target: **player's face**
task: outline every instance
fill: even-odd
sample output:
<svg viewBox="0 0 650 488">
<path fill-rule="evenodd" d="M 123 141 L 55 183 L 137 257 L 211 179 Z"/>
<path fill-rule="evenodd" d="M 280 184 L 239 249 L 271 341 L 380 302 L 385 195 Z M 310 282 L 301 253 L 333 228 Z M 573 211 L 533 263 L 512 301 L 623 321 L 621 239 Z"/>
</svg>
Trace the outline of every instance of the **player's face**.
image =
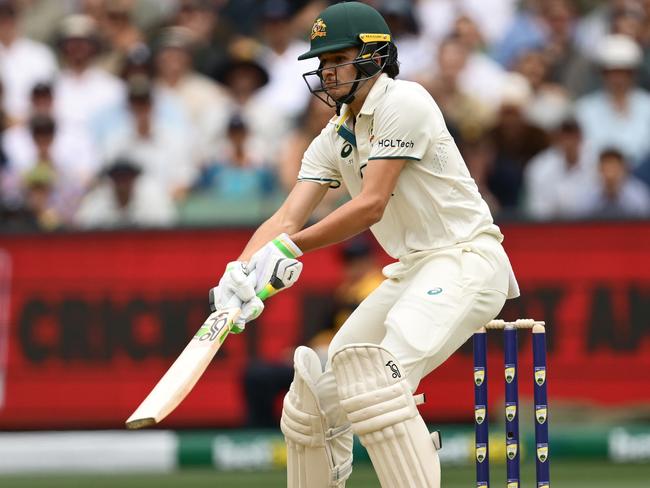
<svg viewBox="0 0 650 488">
<path fill-rule="evenodd" d="M 323 84 L 327 92 L 332 98 L 337 99 L 348 94 L 350 89 L 350 85 L 357 77 L 357 70 L 353 63 L 359 52 L 358 48 L 353 47 L 329 53 L 322 54 L 319 58 L 321 63 Z"/>
</svg>

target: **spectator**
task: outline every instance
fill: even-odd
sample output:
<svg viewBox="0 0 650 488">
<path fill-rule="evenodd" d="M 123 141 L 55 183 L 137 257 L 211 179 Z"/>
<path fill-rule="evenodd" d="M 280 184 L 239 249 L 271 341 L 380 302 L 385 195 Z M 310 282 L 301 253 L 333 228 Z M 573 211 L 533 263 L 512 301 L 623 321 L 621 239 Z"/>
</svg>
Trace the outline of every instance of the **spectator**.
<svg viewBox="0 0 650 488">
<path fill-rule="evenodd" d="M 3 98 L 3 86 L 0 79 L 0 214 L 4 213 L 5 208 L 10 204 L 11 200 L 17 196 L 16 194 L 11 195 L 10 186 L 10 167 L 9 160 L 6 153 L 5 146 L 5 132 L 7 128 L 8 122 L 6 115 L 4 111 L 2 102 Z"/>
<path fill-rule="evenodd" d="M 63 63 L 63 70 L 54 85 L 54 113 L 58 130 L 90 150 L 79 157 L 76 164 L 85 173 L 95 173 L 100 165 L 96 144 L 93 124 L 97 116 L 103 111 L 120 104 L 124 100 L 125 94 L 124 87 L 120 80 L 103 70 L 92 65 L 100 45 L 96 33 L 96 26 L 92 18 L 82 15 L 76 14 L 67 17 L 63 20 L 60 32 L 59 47 Z"/>
<path fill-rule="evenodd" d="M 196 131 L 195 141 L 199 146 L 201 151 L 200 156 L 206 158 L 209 143 L 224 134 L 228 118 L 228 101 L 226 92 L 212 80 L 194 70 L 192 66 L 191 50 L 192 40 L 191 32 L 181 27 L 170 27 L 163 31 L 158 42 L 155 63 L 157 87 L 162 92 L 176 97 L 188 115 L 191 123 Z"/>
<path fill-rule="evenodd" d="M 435 46 L 450 34 L 451 28 L 458 16 L 465 16 L 471 18 L 479 27 L 482 36 L 490 44 L 501 40 L 512 21 L 518 0 L 501 0 L 497 1 L 473 0 L 419 0 L 415 4 L 416 13 L 425 37 Z"/>
<path fill-rule="evenodd" d="M 56 183 L 57 177 L 52 167 L 46 164 L 39 164 L 23 175 L 21 191 L 24 197 L 21 205 L 3 214 L 4 228 L 16 231 L 50 231 L 58 229 L 61 225 L 60 217 L 53 203 L 53 194 Z"/>
<path fill-rule="evenodd" d="M 289 130 L 291 121 L 284 117 L 277 117 L 272 103 L 269 102 L 268 96 L 264 96 L 261 90 L 269 81 L 269 74 L 262 65 L 253 59 L 242 57 L 232 57 L 215 74 L 216 79 L 226 86 L 231 96 L 230 116 L 237 114 L 241 115 L 250 133 L 250 137 L 266 148 L 266 152 L 275 161 L 279 147 L 279 142 Z M 301 87 L 301 91 L 306 91 L 306 87 Z M 286 92 L 281 96 L 287 96 Z"/>
<path fill-rule="evenodd" d="M 192 40 L 191 46 L 193 65 L 197 71 L 209 77 L 226 59 L 228 42 L 233 33 L 228 22 L 221 21 L 219 2 L 215 2 L 211 0 L 179 0 L 173 21 L 175 25 L 185 28 L 190 33 Z"/>
<path fill-rule="evenodd" d="M 642 49 L 642 61 L 639 67 L 638 77 L 640 86 L 647 90 L 650 89 L 650 1 L 644 0 L 637 3 L 632 3 L 625 6 L 625 8 L 615 10 L 612 14 L 611 19 L 611 33 L 626 35 L 636 41 Z"/>
<path fill-rule="evenodd" d="M 11 160 L 11 166 L 12 170 L 22 175 L 41 161 L 49 161 L 57 173 L 62 172 L 66 175 L 65 180 L 76 188 L 80 193 L 89 184 L 95 173 L 96 166 L 84 164 L 96 158 L 93 146 L 88 146 L 88 140 L 76 138 L 74 132 L 65 131 L 53 119 L 53 90 L 52 85 L 45 83 L 38 83 L 31 91 L 31 116 L 27 124 L 16 125 L 7 130 L 5 141 L 5 148 Z"/>
<path fill-rule="evenodd" d="M 398 49 L 400 62 L 400 79 L 417 80 L 422 73 L 426 73 L 432 69 L 431 49 L 430 45 L 419 33 L 419 27 L 414 15 L 413 4 L 408 0 L 383 0 L 377 5 L 378 9 L 388 24 Z"/>
<path fill-rule="evenodd" d="M 525 112 L 531 96 L 531 90 L 526 80 L 520 75 L 512 73 L 507 79 L 500 108 L 495 126 L 488 132 L 487 139 L 493 147 L 494 159 L 487 171 L 487 185 L 490 191 L 496 198 L 503 211 L 513 211 L 519 206 L 525 165 L 537 154 L 548 146 L 547 133 L 526 121 Z"/>
<path fill-rule="evenodd" d="M 634 8 L 638 0 L 606 0 L 599 5 L 581 19 L 576 26 L 576 38 L 578 46 L 587 57 L 594 60 L 598 60 L 598 52 L 604 38 L 611 33 L 611 29 L 615 13 L 623 11 L 630 7 Z"/>
<path fill-rule="evenodd" d="M 154 179 L 147 176 L 138 164 L 128 158 L 118 158 L 107 167 L 101 180 L 95 188 L 84 197 L 76 217 L 78 225 L 85 228 L 100 227 L 122 227 L 126 226 L 149 227 L 165 227 L 174 224 L 176 220 L 176 212 L 172 201 L 165 189 Z"/>
<path fill-rule="evenodd" d="M 646 218 L 650 216 L 650 192 L 644 184 L 629 174 L 629 168 L 623 153 L 615 149 L 607 148 L 600 153 L 599 164 L 599 171 L 600 179 L 599 183 L 593 190 L 591 196 L 587 199 L 586 214 L 592 217 L 603 218 Z"/>
<path fill-rule="evenodd" d="M 547 28 L 544 17 L 542 8 L 545 0 L 524 0 L 522 8 L 506 30 L 504 36 L 493 46 L 492 53 L 493 58 L 506 68 L 511 68 L 515 62 L 524 52 L 541 48 L 545 44 L 547 32 Z"/>
<path fill-rule="evenodd" d="M 629 36 L 617 35 L 606 36 L 598 55 L 604 81 L 604 89 L 579 99 L 576 108 L 577 117 L 587 140 L 598 152 L 606 147 L 614 147 L 624 153 L 634 167 L 639 164 L 641 159 L 650 151 L 650 95 L 635 84 L 635 74 L 641 60 L 641 48 Z"/>
<path fill-rule="evenodd" d="M 183 120 L 173 116 L 172 110 L 165 110 L 165 105 L 156 106 L 152 82 L 145 77 L 132 77 L 128 85 L 128 107 L 125 114 L 115 114 L 116 119 L 121 123 L 105 124 L 113 130 L 105 139 L 103 149 L 103 159 L 110 161 L 122 155 L 128 155 L 139 163 L 146 176 L 153 179 L 160 185 L 176 200 L 182 200 L 198 173 L 199 165 L 193 154 L 188 126 L 183 126 Z"/>
<path fill-rule="evenodd" d="M 53 87 L 51 82 L 40 82 L 33 86 L 30 99 L 31 105 L 31 111 L 30 116 L 53 116 L 53 107 L 54 103 L 53 94 Z"/>
<path fill-rule="evenodd" d="M 16 0 L 0 0 L 0 78 L 5 88 L 4 110 L 10 118 L 24 121 L 29 118 L 29 92 L 36 83 L 53 79 L 58 70 L 55 58 L 50 49 L 41 43 L 22 37 L 19 28 L 17 20 L 18 9 Z"/>
<path fill-rule="evenodd" d="M 583 140 L 580 127 L 574 119 L 567 119 L 558 127 L 553 136 L 553 145 L 533 158 L 528 164 L 524 173 L 526 208 L 527 214 L 536 219 L 557 219 L 576 218 L 583 215 L 586 196 L 597 185 L 596 164 L 596 156 Z"/>
<path fill-rule="evenodd" d="M 543 9 L 547 34 L 542 50 L 548 65 L 548 80 L 561 86 L 573 97 L 580 96 L 594 89 L 596 85 L 594 81 L 595 74 L 588 58 L 578 49 L 575 37 L 576 13 L 574 4 L 566 0 L 545 0 Z"/>
<path fill-rule="evenodd" d="M 275 195 L 278 187 L 275 173 L 268 163 L 268 155 L 251 136 L 244 120 L 238 114 L 230 119 L 225 144 L 216 153 L 216 157 L 213 163 L 204 169 L 194 189 L 194 194 L 183 207 L 182 214 L 185 221 L 196 223 L 211 221 L 224 221 L 241 223 L 248 222 L 256 222 L 277 208 L 271 200 Z"/>
<path fill-rule="evenodd" d="M 102 67 L 113 74 L 118 75 L 125 60 L 131 52 L 140 49 L 144 46 L 144 35 L 132 20 L 132 13 L 134 2 L 127 0 L 113 0 L 102 3 L 98 24 L 102 35 L 102 39 L 106 45 L 99 62 Z"/>
<path fill-rule="evenodd" d="M 457 20 L 453 34 L 467 49 L 466 60 L 458 78 L 459 88 L 465 93 L 470 94 L 484 105 L 494 111 L 498 109 L 503 92 L 503 87 L 506 82 L 507 75 L 501 66 L 483 52 L 483 42 L 476 25 L 468 16 L 461 16 Z"/>
<path fill-rule="evenodd" d="M 261 24 L 264 43 L 262 47 L 258 61 L 269 74 L 269 82 L 260 92 L 260 99 L 274 111 L 277 118 L 276 122 L 287 130 L 295 119 L 304 111 L 309 101 L 310 93 L 306 90 L 302 77 L 304 72 L 316 69 L 317 65 L 313 59 L 304 64 L 296 58 L 308 49 L 308 45 L 302 40 L 297 40 L 291 21 L 293 13 L 290 3 L 286 0 L 265 0 L 263 3 Z"/>
<path fill-rule="evenodd" d="M 547 131 L 552 130 L 558 126 L 566 115 L 571 102 L 567 91 L 563 85 L 549 79 L 549 67 L 548 58 L 542 50 L 526 51 L 517 61 L 514 70 L 525 77 L 531 88 L 531 98 L 526 107 L 526 116 L 531 123 Z"/>
<path fill-rule="evenodd" d="M 449 37 L 442 42 L 438 50 L 437 63 L 438 67 L 435 77 L 423 83 L 441 109 L 448 123 L 457 130 L 461 140 L 475 140 L 479 138 L 492 122 L 492 111 L 479 100 L 460 86 L 459 78 L 467 60 L 468 52 L 467 46 L 456 37 Z"/>
</svg>

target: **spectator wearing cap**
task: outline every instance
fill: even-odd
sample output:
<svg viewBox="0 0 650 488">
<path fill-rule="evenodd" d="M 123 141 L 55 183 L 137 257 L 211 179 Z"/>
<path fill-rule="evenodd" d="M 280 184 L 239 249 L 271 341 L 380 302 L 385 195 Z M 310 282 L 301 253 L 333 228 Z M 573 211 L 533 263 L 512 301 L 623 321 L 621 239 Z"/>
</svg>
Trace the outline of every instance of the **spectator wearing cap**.
<svg viewBox="0 0 650 488">
<path fill-rule="evenodd" d="M 590 217 L 611 219 L 624 218 L 650 218 L 650 191 L 643 183 L 630 174 L 629 167 L 623 153 L 613 148 L 606 148 L 600 154 L 598 167 L 599 171 L 599 182 L 592 190 L 591 195 L 587 198 L 585 215 Z"/>
<path fill-rule="evenodd" d="M 641 61 L 641 49 L 635 41 L 625 35 L 613 34 L 604 38 L 599 51 L 599 61 L 604 83 L 603 89 L 588 95 L 578 100 L 576 106 L 576 114 L 587 141 L 598 151 L 608 147 L 615 147 L 626 155 L 633 167 L 637 165 L 650 150 L 650 94 L 639 87 L 636 81 L 637 69 Z"/>
<path fill-rule="evenodd" d="M 43 106 L 39 112 L 34 111 L 28 125 L 17 125 L 7 131 L 4 138 L 4 146 L 10 161 L 9 169 L 14 185 L 19 185 L 27 174 L 39 165 L 47 165 L 56 175 L 56 184 L 52 187 L 53 202 L 61 219 L 67 223 L 74 213 L 81 197 L 91 183 L 96 170 L 95 166 L 87 166 L 83 163 L 91 158 L 91 148 L 84 146 L 84 140 L 77 139 L 73 134 L 64 132 L 47 109 L 47 102 L 42 102 Z"/>
<path fill-rule="evenodd" d="M 155 180 L 171 195 L 176 199 L 182 199 L 195 178 L 198 170 L 198 160 L 192 146 L 191 127 L 181 125 L 183 121 L 166 115 L 174 115 L 162 105 L 156 106 L 156 97 L 152 81 L 144 76 L 131 77 L 127 86 L 127 107 L 124 113 L 116 113 L 114 117 L 104 122 L 105 126 L 112 129 L 102 140 L 102 160 L 107 161 L 115 160 L 121 155 L 126 155 L 137 161 L 147 176 Z"/>
<path fill-rule="evenodd" d="M 290 121 L 283 117 L 278 117 L 274 110 L 274 105 L 269 101 L 269 97 L 263 95 L 262 90 L 269 82 L 269 75 L 262 65 L 253 58 L 241 56 L 232 56 L 215 74 L 215 78 L 225 86 L 230 96 L 229 117 L 239 114 L 245 122 L 251 138 L 257 141 L 256 143 L 264 147 L 266 152 L 274 159 L 277 153 L 280 142 L 285 136 L 290 127 Z"/>
<path fill-rule="evenodd" d="M 168 127 L 170 131 L 175 131 L 177 138 L 184 140 L 187 145 L 192 138 L 193 129 L 187 113 L 177 96 L 167 90 L 158 87 L 153 83 L 154 71 L 152 54 L 147 46 L 143 45 L 129 53 L 125 59 L 120 71 L 120 78 L 126 83 L 128 92 L 135 85 L 149 85 L 151 90 L 152 112 L 153 124 Z M 131 106 L 128 95 L 123 103 L 101 113 L 94 121 L 93 125 L 101 153 L 104 157 L 110 150 L 110 145 L 119 139 L 118 135 L 125 131 L 132 131 L 132 119 Z"/>
<path fill-rule="evenodd" d="M 277 195 L 277 185 L 275 173 L 269 166 L 265 149 L 259 146 L 255 140 L 251 138 L 247 125 L 238 113 L 229 120 L 227 135 L 223 145 L 216 151 L 214 161 L 204 169 L 194 189 L 196 198 L 190 197 L 188 204 L 184 206 L 182 214 L 186 222 L 198 223 L 211 222 L 259 222 L 277 207 L 272 208 L 272 198 Z"/>
<path fill-rule="evenodd" d="M 18 22 L 18 7 L 15 0 L 0 0 L 0 79 L 3 83 L 5 92 L 4 103 L 4 108 L 10 118 L 24 121 L 29 118 L 29 99 L 30 91 L 36 83 L 53 79 L 58 70 L 56 59 L 50 49 L 45 45 L 22 36 Z"/>
<path fill-rule="evenodd" d="M 576 28 L 576 38 L 579 49 L 590 59 L 597 61 L 600 47 L 604 38 L 611 33 L 614 19 L 617 14 L 638 8 L 638 4 L 637 0 L 609 0 L 602 2 L 598 2 L 594 9 L 582 17 L 578 22 Z"/>
<path fill-rule="evenodd" d="M 495 196 L 502 211 L 510 212 L 515 211 L 519 208 L 521 202 L 523 181 L 523 172 L 527 162 L 540 152 L 548 147 L 548 138 L 546 133 L 541 129 L 531 124 L 526 117 L 526 110 L 532 94 L 529 84 L 523 76 L 511 72 L 506 79 L 503 89 L 503 94 L 495 125 L 487 134 L 487 139 L 493 150 L 493 159 L 487 171 L 487 185 L 491 194 Z"/>
<path fill-rule="evenodd" d="M 176 220 L 176 210 L 170 197 L 163 187 L 155 180 L 142 171 L 140 165 L 133 160 L 121 157 L 112 162 L 106 169 L 100 182 L 83 199 L 76 217 L 77 226 L 84 228 L 147 227 L 165 227 L 173 225 Z"/>
<path fill-rule="evenodd" d="M 262 7 L 261 28 L 263 43 L 258 61 L 268 73 L 269 82 L 260 92 L 261 99 L 276 112 L 277 119 L 275 123 L 283 126 L 285 130 L 289 130 L 291 124 L 305 109 L 311 96 L 304 84 L 302 73 L 317 68 L 317 60 L 298 61 L 298 56 L 304 52 L 308 47 L 304 41 L 297 39 L 297 34 L 293 26 L 293 10 L 291 4 L 286 0 L 265 0 Z"/>
<path fill-rule="evenodd" d="M 611 16 L 611 33 L 627 35 L 636 41 L 642 49 L 642 61 L 639 67 L 638 77 L 640 86 L 647 90 L 650 90 L 650 1 L 644 0 L 637 3 L 629 3 L 623 8 L 615 10 Z"/>
<path fill-rule="evenodd" d="M 197 72 L 192 65 L 192 35 L 186 28 L 175 26 L 163 30 L 157 45 L 155 57 L 156 86 L 160 91 L 175 97 L 186 112 L 196 135 L 194 142 L 206 156 L 210 143 L 224 134 L 228 118 L 227 112 L 228 100 L 225 90 L 208 77 Z"/>
<path fill-rule="evenodd" d="M 90 155 L 82 154 L 89 159 L 77 161 L 82 168 L 92 168 L 93 174 L 99 167 L 100 163 L 96 145 L 95 120 L 102 112 L 122 103 L 125 97 L 125 88 L 122 81 L 94 64 L 99 46 L 95 21 L 91 18 L 80 13 L 64 18 L 60 28 L 58 44 L 64 68 L 54 84 L 54 113 L 58 128 L 68 136 L 91 148 Z"/>
<path fill-rule="evenodd" d="M 58 176 L 52 167 L 45 164 L 39 164 L 23 175 L 21 181 L 23 200 L 20 206 L 3 216 L 4 229 L 23 231 L 51 231 L 60 228 L 62 224 L 60 216 L 55 204 L 55 190 L 58 180 Z"/>
<path fill-rule="evenodd" d="M 567 118 L 554 130 L 552 138 L 553 142 L 552 146 L 536 156 L 527 164 L 524 174 L 525 196 L 525 208 L 527 215 L 539 220 L 577 218 L 584 214 L 587 196 L 597 184 L 597 157 L 593 150 L 584 142 L 580 127 L 574 118 Z"/>
<path fill-rule="evenodd" d="M 96 159 L 96 147 L 89 139 L 76 137 L 74 130 L 67 130 L 55 122 L 54 140 L 52 141 L 51 152 L 52 161 L 57 170 L 65 172 L 67 179 L 82 193 L 91 183 L 97 168 L 93 163 Z M 54 118 L 54 88 L 51 82 L 44 82 L 33 86 L 31 93 L 31 119 L 42 118 Z M 21 152 L 22 156 L 16 162 L 33 160 L 35 153 L 30 142 L 23 138 L 26 144 Z M 69 213 L 65 212 L 66 218 Z"/>
</svg>

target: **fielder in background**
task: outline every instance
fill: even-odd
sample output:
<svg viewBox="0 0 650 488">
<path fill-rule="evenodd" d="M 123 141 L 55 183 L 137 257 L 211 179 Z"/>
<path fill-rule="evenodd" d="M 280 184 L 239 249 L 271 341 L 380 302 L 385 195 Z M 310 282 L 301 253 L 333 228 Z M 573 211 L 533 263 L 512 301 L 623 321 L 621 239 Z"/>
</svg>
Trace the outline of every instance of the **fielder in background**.
<svg viewBox="0 0 650 488">
<path fill-rule="evenodd" d="M 331 341 L 325 372 L 313 350 L 299 346 L 294 355 L 295 378 L 284 402 L 281 425 L 288 447 L 288 487 L 293 488 L 344 487 L 352 468 L 352 433 L 356 433 L 367 450 L 383 488 L 436 488 L 440 486 L 439 437 L 430 435 L 412 396 L 421 379 L 442 363 L 479 328 L 498 315 L 506 299 L 518 296 L 517 283 L 501 243 L 503 238 L 447 129 L 438 106 L 425 89 L 416 83 L 396 80 L 399 70 L 396 49 L 386 22 L 378 12 L 364 3 L 338 3 L 324 10 L 312 25 L 310 50 L 298 59 L 319 58 L 319 69 L 303 75 L 311 92 L 338 112 L 306 150 L 296 184 L 279 210 L 258 228 L 237 261 L 229 264 L 218 286 L 209 292 L 213 307 L 242 302 L 242 325 L 262 313 L 263 303 L 255 294 L 265 298 L 295 283 L 303 266 L 297 259 L 306 252 L 349 239 L 369 228 L 384 250 L 397 261 L 383 269 L 385 281 L 359 305 Z M 344 184 L 352 199 L 315 224 L 303 228 L 327 190 Z"/>
</svg>

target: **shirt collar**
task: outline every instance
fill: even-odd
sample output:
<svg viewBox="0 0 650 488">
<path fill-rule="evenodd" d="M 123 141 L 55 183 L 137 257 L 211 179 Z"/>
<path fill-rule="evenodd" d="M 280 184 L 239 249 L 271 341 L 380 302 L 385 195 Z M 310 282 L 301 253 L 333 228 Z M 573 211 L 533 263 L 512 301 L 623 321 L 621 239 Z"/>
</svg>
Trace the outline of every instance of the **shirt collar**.
<svg viewBox="0 0 650 488">
<path fill-rule="evenodd" d="M 382 98 L 389 86 L 394 81 L 383 72 L 377 79 L 367 96 L 361 109 L 359 114 L 372 115 L 377 105 Z M 348 126 L 348 120 L 351 113 L 348 105 L 344 103 L 340 116 L 336 120 L 335 124 L 336 132 L 344 139 L 356 147 L 356 139 L 352 128 Z"/>
<path fill-rule="evenodd" d="M 377 79 L 367 96 L 360 111 L 360 114 L 368 115 L 372 115 L 377 105 L 387 90 L 389 86 L 393 81 L 386 73 L 382 73 Z"/>
</svg>

